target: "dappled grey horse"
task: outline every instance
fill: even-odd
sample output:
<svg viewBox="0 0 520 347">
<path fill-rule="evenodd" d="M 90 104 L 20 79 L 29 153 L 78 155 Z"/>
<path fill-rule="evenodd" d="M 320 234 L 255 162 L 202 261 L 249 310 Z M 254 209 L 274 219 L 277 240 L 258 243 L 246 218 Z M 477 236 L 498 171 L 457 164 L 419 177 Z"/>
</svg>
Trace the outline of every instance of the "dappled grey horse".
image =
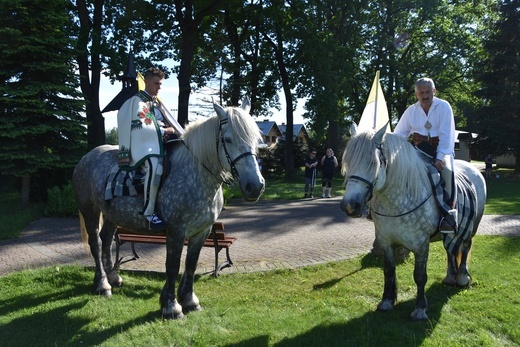
<svg viewBox="0 0 520 347">
<path fill-rule="evenodd" d="M 246 201 L 256 201 L 262 194 L 265 183 L 257 165 L 256 154 L 261 135 L 258 126 L 249 114 L 249 100 L 245 99 L 240 107 L 225 109 L 215 103 L 214 108 L 217 115 L 206 120 L 191 124 L 187 127 L 186 132 L 167 154 L 165 161 L 165 171 L 157 197 L 156 210 L 168 226 L 166 232 L 166 282 L 159 298 L 164 318 L 181 318 L 185 312 L 202 309 L 194 290 L 194 276 L 201 249 L 223 207 L 222 184 L 232 177 L 236 180 Z M 117 226 L 144 233 L 148 232 L 148 221 L 140 214 L 143 204 L 143 195 L 118 196 L 106 202 L 107 176 L 117 168 L 118 147 L 105 145 L 97 147 L 84 156 L 75 168 L 73 176 L 73 187 L 80 214 L 82 234 L 86 233 L 95 265 L 94 287 L 96 293 L 110 296 L 112 286 L 121 286 L 122 280 L 115 270 L 111 247 Z M 175 283 L 179 270 L 184 241 L 189 238 L 184 272 L 175 295 Z"/>
<path fill-rule="evenodd" d="M 438 227 L 441 216 L 429 176 L 432 177 L 425 161 L 414 147 L 403 138 L 394 134 L 384 134 L 385 128 L 378 131 L 369 130 L 358 133 L 354 123 L 351 132 L 352 136 L 343 155 L 342 171 L 345 176 L 346 191 L 339 207 L 351 217 L 360 217 L 368 205 L 371 210 L 375 229 L 376 243 L 381 246 L 384 253 L 384 288 L 383 297 L 378 306 L 378 310 L 383 311 L 391 310 L 397 298 L 395 251 L 397 247 L 402 246 L 414 253 L 415 260 L 414 279 L 417 286 L 415 309 L 410 316 L 415 320 L 427 320 L 427 301 L 424 290 L 427 279 L 426 272 L 430 241 L 436 238 L 440 240 L 441 236 L 438 232 Z M 472 242 L 483 214 L 486 197 L 486 185 L 483 177 L 474 166 L 464 161 L 456 160 L 455 165 L 456 180 L 458 189 L 459 230 L 457 234 L 443 234 L 442 236 L 448 259 L 448 268 L 443 283 L 450 285 L 468 286 L 471 279 L 468 269 L 467 261 Z"/>
</svg>

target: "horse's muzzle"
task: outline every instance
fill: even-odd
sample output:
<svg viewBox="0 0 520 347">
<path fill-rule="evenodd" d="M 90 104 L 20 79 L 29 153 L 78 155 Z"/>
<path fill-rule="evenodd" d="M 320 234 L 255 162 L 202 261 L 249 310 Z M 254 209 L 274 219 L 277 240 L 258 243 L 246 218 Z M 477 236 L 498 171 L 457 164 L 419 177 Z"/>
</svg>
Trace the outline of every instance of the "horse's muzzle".
<svg viewBox="0 0 520 347">
<path fill-rule="evenodd" d="M 344 212 L 349 216 L 354 218 L 358 218 L 362 216 L 363 210 L 364 205 L 360 203 L 353 203 L 344 199 L 340 202 L 340 207 L 343 212 Z"/>
<path fill-rule="evenodd" d="M 265 182 L 263 178 L 260 181 L 256 182 L 248 182 L 242 186 L 241 184 L 241 190 L 245 201 L 252 202 L 254 202 L 258 200 L 264 191 L 265 187 Z"/>
</svg>

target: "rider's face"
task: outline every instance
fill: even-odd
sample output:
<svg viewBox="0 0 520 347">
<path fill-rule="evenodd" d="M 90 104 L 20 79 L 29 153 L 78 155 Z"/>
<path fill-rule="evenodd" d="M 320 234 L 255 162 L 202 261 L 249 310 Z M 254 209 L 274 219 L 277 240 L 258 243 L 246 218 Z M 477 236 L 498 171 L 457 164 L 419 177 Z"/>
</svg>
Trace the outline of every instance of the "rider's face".
<svg viewBox="0 0 520 347">
<path fill-rule="evenodd" d="M 433 97 L 435 93 L 435 89 L 434 89 L 428 84 L 424 85 L 420 85 L 416 86 L 415 93 L 415 94 L 421 105 L 421 106 L 429 108 L 431 105 L 433 101 Z"/>
<path fill-rule="evenodd" d="M 147 93 L 151 96 L 157 96 L 162 85 L 162 80 L 160 77 L 156 76 L 152 76 L 145 80 L 145 89 Z"/>
</svg>

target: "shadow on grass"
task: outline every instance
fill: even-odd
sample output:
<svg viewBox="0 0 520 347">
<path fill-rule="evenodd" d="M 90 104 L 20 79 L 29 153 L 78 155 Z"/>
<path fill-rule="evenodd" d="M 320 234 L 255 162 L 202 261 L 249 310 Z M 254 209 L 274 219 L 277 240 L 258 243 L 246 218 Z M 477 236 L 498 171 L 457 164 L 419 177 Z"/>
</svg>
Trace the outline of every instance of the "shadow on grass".
<svg viewBox="0 0 520 347">
<path fill-rule="evenodd" d="M 134 326 L 157 320 L 159 316 L 157 310 L 150 311 L 118 325 L 114 325 L 107 329 L 89 329 L 88 327 L 98 312 L 88 279 L 90 275 L 89 271 L 79 272 L 70 271 L 56 272 L 49 270 L 43 270 L 34 276 L 21 274 L 11 279 L 18 282 L 20 286 L 37 286 L 41 283 L 51 282 L 52 289 L 47 288 L 43 290 L 53 290 L 50 294 L 36 295 L 34 290 L 28 289 L 26 294 L 22 294 L 0 299 L 0 314 L 4 317 L 12 316 L 8 323 L 0 325 L 0 340 L 3 346 L 35 346 L 68 345 L 66 344 L 79 345 L 86 342 L 90 345 L 98 345 L 110 338 Z M 142 292 L 157 294 L 156 287 L 137 285 L 125 293 L 134 292 L 136 288 Z"/>
<path fill-rule="evenodd" d="M 420 346 L 435 328 L 441 316 L 442 307 L 447 303 L 451 296 L 455 295 L 459 290 L 455 288 L 447 287 L 439 283 L 435 283 L 426 292 L 430 305 L 428 312 L 430 320 L 422 322 L 411 321 L 410 314 L 414 310 L 415 299 L 397 303 L 391 312 L 380 312 L 376 311 L 368 312 L 360 317 L 351 319 L 342 324 L 320 325 L 299 336 L 285 339 L 274 345 L 279 347 L 324 346 Z M 267 346 L 267 344 L 252 344 L 248 346 Z"/>
</svg>

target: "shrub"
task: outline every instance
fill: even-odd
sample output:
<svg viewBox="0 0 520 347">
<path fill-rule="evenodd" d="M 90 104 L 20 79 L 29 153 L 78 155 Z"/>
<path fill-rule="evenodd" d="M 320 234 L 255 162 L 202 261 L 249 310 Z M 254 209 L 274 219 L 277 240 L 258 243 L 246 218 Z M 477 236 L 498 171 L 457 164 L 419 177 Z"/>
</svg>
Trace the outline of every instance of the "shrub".
<svg viewBox="0 0 520 347">
<path fill-rule="evenodd" d="M 57 216 L 61 217 L 66 216 L 78 216 L 78 210 L 75 199 L 71 182 L 61 188 L 56 186 L 47 190 L 48 200 L 44 213 L 47 216 Z"/>
</svg>

